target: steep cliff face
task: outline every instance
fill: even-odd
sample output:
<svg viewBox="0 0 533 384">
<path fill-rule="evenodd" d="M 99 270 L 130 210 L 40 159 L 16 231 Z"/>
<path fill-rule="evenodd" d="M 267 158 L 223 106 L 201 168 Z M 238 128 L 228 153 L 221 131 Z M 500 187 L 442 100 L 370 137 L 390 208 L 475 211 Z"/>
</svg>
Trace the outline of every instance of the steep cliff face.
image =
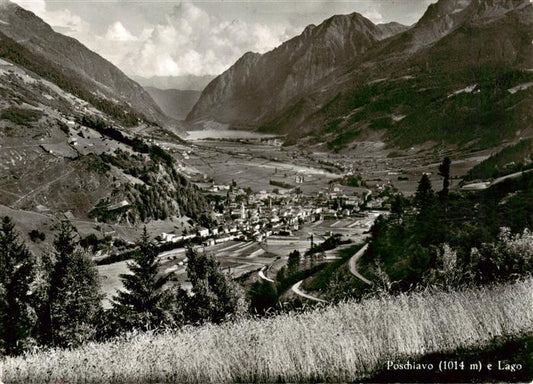
<svg viewBox="0 0 533 384">
<path fill-rule="evenodd" d="M 288 41 L 277 48 L 263 55 L 249 52 L 242 57 L 229 69 L 210 83 L 204 91 L 200 99 L 187 118 L 191 122 L 202 120 L 213 120 L 234 125 L 256 125 L 284 109 L 290 101 L 296 100 L 314 87 L 322 80 L 349 60 L 361 55 L 381 39 L 403 29 L 400 25 L 377 26 L 359 14 L 355 13 L 350 15 L 334 16 L 318 26 L 309 25 L 302 34 Z"/>
<path fill-rule="evenodd" d="M 92 92 L 100 93 L 103 97 L 130 105 L 149 119 L 158 122 L 166 121 L 166 117 L 147 92 L 138 84 L 130 79 L 115 66 L 74 39 L 55 32 L 49 25 L 32 13 L 6 0 L 0 0 L 0 15 L 3 22 L 0 25 L 0 31 L 34 53 L 54 63 L 59 67 L 63 67 L 75 72 L 86 81 Z"/>
</svg>

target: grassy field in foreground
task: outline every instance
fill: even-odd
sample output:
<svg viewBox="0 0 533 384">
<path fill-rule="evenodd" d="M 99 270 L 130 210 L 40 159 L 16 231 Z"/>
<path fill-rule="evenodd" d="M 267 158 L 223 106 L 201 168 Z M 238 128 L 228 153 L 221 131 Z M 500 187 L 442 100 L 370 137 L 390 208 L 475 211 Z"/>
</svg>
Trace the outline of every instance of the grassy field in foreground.
<svg viewBox="0 0 533 384">
<path fill-rule="evenodd" d="M 258 320 L 250 319 L 218 326 L 210 325 L 198 328 L 189 328 L 160 336 L 140 335 L 128 341 L 118 341 L 101 344 L 91 343 L 75 350 L 56 350 L 6 359 L 0 365 L 3 380 L 7 383 L 56 382 L 102 382 L 113 383 L 190 382 L 207 383 L 269 381 L 309 382 L 314 381 L 343 382 L 358 380 L 382 370 L 389 359 L 408 358 L 463 348 L 488 346 L 495 338 L 530 334 L 533 330 L 533 277 L 517 283 L 482 289 L 467 289 L 456 292 L 420 292 L 394 297 L 373 298 L 357 303 L 350 302 L 301 314 L 286 314 L 271 318 Z"/>
</svg>

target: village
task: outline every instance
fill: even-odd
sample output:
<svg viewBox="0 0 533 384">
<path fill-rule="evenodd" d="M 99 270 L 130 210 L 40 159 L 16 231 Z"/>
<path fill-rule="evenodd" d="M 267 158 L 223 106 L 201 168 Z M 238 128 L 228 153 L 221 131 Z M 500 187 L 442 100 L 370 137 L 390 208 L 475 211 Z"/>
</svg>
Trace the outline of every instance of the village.
<svg viewBox="0 0 533 384">
<path fill-rule="evenodd" d="M 184 244 L 188 241 L 208 246 L 234 240 L 262 242 L 267 240 L 270 236 L 289 237 L 307 225 L 316 226 L 325 221 L 339 222 L 344 219 L 360 219 L 365 217 L 364 210 L 390 210 L 389 202 L 390 190 L 387 186 L 378 185 L 360 194 L 347 195 L 343 189 L 344 186 L 333 183 L 328 188 L 313 195 L 303 195 L 299 187 L 292 189 L 275 188 L 271 191 L 262 190 L 255 193 L 248 188 L 238 187 L 234 181 L 231 185 L 217 184 L 203 184 L 203 190 L 210 200 L 214 213 L 213 225 L 209 228 L 200 226 L 191 231 L 184 230 L 180 233 L 162 233 L 155 238 L 159 244 L 174 243 L 178 246 Z M 364 228 L 364 222 L 355 220 L 351 227 Z M 326 231 L 320 236 L 324 238 L 332 235 L 332 231 Z M 303 183 L 304 176 L 296 176 L 296 183 Z"/>
</svg>

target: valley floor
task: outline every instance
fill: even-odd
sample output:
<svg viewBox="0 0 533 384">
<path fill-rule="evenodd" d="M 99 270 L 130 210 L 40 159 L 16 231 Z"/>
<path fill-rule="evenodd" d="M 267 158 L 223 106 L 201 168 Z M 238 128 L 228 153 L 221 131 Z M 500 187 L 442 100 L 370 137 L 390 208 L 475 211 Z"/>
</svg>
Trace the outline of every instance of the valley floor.
<svg viewBox="0 0 533 384">
<path fill-rule="evenodd" d="M 208 325 L 197 328 L 187 328 L 160 335 L 141 334 L 132 336 L 129 340 L 103 343 L 90 343 L 76 350 L 55 350 L 27 354 L 23 356 L 4 360 L 0 365 L 1 379 L 8 383 L 77 382 L 137 383 L 168 382 L 220 383 L 227 382 L 347 382 L 364 379 L 386 369 L 390 361 L 405 362 L 427 354 L 452 351 L 461 348 L 483 348 L 489 346 L 495 339 L 533 335 L 533 304 L 532 277 L 519 282 L 487 288 L 471 288 L 455 292 L 432 291 L 416 292 L 393 297 L 385 296 L 320 308 L 299 314 L 285 314 L 265 319 L 246 319 L 219 325 Z"/>
</svg>

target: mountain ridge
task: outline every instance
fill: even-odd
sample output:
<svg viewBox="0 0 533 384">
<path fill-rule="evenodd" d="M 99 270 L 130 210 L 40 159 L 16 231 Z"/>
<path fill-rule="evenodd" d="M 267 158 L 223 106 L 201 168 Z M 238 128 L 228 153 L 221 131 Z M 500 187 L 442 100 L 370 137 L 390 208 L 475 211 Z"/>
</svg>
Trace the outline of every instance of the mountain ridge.
<svg viewBox="0 0 533 384">
<path fill-rule="evenodd" d="M 347 15 L 333 16 L 318 26 L 310 25 L 298 36 L 287 41 L 278 47 L 264 54 L 247 52 L 230 68 L 212 81 L 205 89 L 200 99 L 187 117 L 187 121 L 191 122 L 205 118 L 206 113 L 211 118 L 215 117 L 222 123 L 230 122 L 235 115 L 255 123 L 269 115 L 283 109 L 285 103 L 301 95 L 351 57 L 361 54 L 390 31 L 385 31 L 385 27 L 380 28 L 358 13 Z M 268 105 L 258 105 L 256 100 L 268 100 Z M 224 98 L 228 108 L 218 107 Z M 276 99 L 270 96 L 276 94 Z"/>
<path fill-rule="evenodd" d="M 71 220 L 84 223 L 84 231 L 93 232 L 98 223 L 120 223 L 129 228 L 135 223 L 185 216 L 194 220 L 209 212 L 209 207 L 197 188 L 177 170 L 177 165 L 170 154 L 152 142 L 152 138 L 173 137 L 171 132 L 148 121 L 146 117 L 129 105 L 102 97 L 87 79 L 68 67 L 63 67 L 17 42 L 0 31 L 0 178 L 2 182 L 0 197 L 0 211 L 5 207 L 13 209 L 22 219 L 39 215 L 47 220 Z"/>
<path fill-rule="evenodd" d="M 94 92 L 111 100 L 115 100 L 131 106 L 151 120 L 160 123 L 165 122 L 167 118 L 148 94 L 141 86 L 129 78 L 119 69 L 111 63 L 96 53 L 90 50 L 77 40 L 56 32 L 46 23 L 33 13 L 7 0 L 3 0 L 0 4 L 0 14 L 5 22 L 0 24 L 0 32 L 18 42 L 34 53 L 48 59 L 60 67 L 64 67 L 76 72 L 91 84 Z"/>
<path fill-rule="evenodd" d="M 532 34 L 533 5 L 527 0 L 496 0 L 489 2 L 474 0 L 442 0 L 430 6 L 419 21 L 413 26 L 385 39 L 376 40 L 359 55 L 352 55 L 340 65 L 314 81 L 311 87 L 301 92 L 293 91 L 293 98 L 262 114 L 256 112 L 266 108 L 272 99 L 279 102 L 281 93 L 272 91 L 266 98 L 255 97 L 254 118 L 247 118 L 246 114 L 231 119 L 231 107 L 241 101 L 232 96 L 224 97 L 224 89 L 232 89 L 231 78 L 240 78 L 237 74 L 226 76 L 224 87 L 217 87 L 217 83 L 225 74 L 214 80 L 204 91 L 202 96 L 187 119 L 192 122 L 211 118 L 217 121 L 222 116 L 224 122 L 235 128 L 257 130 L 287 134 L 289 143 L 302 142 L 302 138 L 315 143 L 326 142 L 330 147 L 338 149 L 365 137 L 373 131 L 388 141 L 408 145 L 423 139 L 467 143 L 472 143 L 475 137 L 452 132 L 446 137 L 442 123 L 434 122 L 435 126 L 427 129 L 428 134 L 414 136 L 415 126 L 407 124 L 422 123 L 416 116 L 438 108 L 436 100 L 457 112 L 461 107 L 459 98 L 447 98 L 448 95 L 477 81 L 471 74 L 477 71 L 484 80 L 492 102 L 500 104 L 509 110 L 504 137 L 511 138 L 511 120 L 518 121 L 517 130 L 526 130 L 530 113 L 526 111 L 523 118 L 516 112 L 523 109 L 524 99 L 529 99 L 531 90 L 526 88 L 518 97 L 501 92 L 499 97 L 493 97 L 498 82 L 504 82 L 511 88 L 521 81 L 527 84 L 530 76 L 526 69 L 533 67 L 533 54 L 531 46 Z M 481 113 L 489 115 L 490 111 L 476 111 L 472 109 L 469 113 L 464 124 L 476 121 L 484 121 L 476 129 L 479 133 L 478 144 L 487 145 L 495 140 L 493 123 L 475 115 Z M 300 36 L 293 39 L 305 40 L 315 31 L 328 24 L 329 19 L 319 26 L 308 26 Z M 201 113 L 210 108 L 210 94 L 216 88 L 219 92 L 216 100 L 217 114 Z M 293 67 L 274 66 L 272 72 L 292 71 Z M 242 94 L 255 94 L 260 85 L 247 88 Z M 226 73 L 238 72 L 241 59 Z M 419 102 L 418 113 L 410 98 Z M 504 73 L 515 73 L 511 79 L 505 77 Z M 253 72 L 250 62 L 247 75 Z M 403 98 L 390 95 L 405 94 Z M 279 48 L 264 55 L 272 55 Z M 514 100 L 519 108 L 512 108 Z M 483 108 L 491 108 L 488 102 Z M 413 88 L 418 86 L 417 94 Z"/>
</svg>

